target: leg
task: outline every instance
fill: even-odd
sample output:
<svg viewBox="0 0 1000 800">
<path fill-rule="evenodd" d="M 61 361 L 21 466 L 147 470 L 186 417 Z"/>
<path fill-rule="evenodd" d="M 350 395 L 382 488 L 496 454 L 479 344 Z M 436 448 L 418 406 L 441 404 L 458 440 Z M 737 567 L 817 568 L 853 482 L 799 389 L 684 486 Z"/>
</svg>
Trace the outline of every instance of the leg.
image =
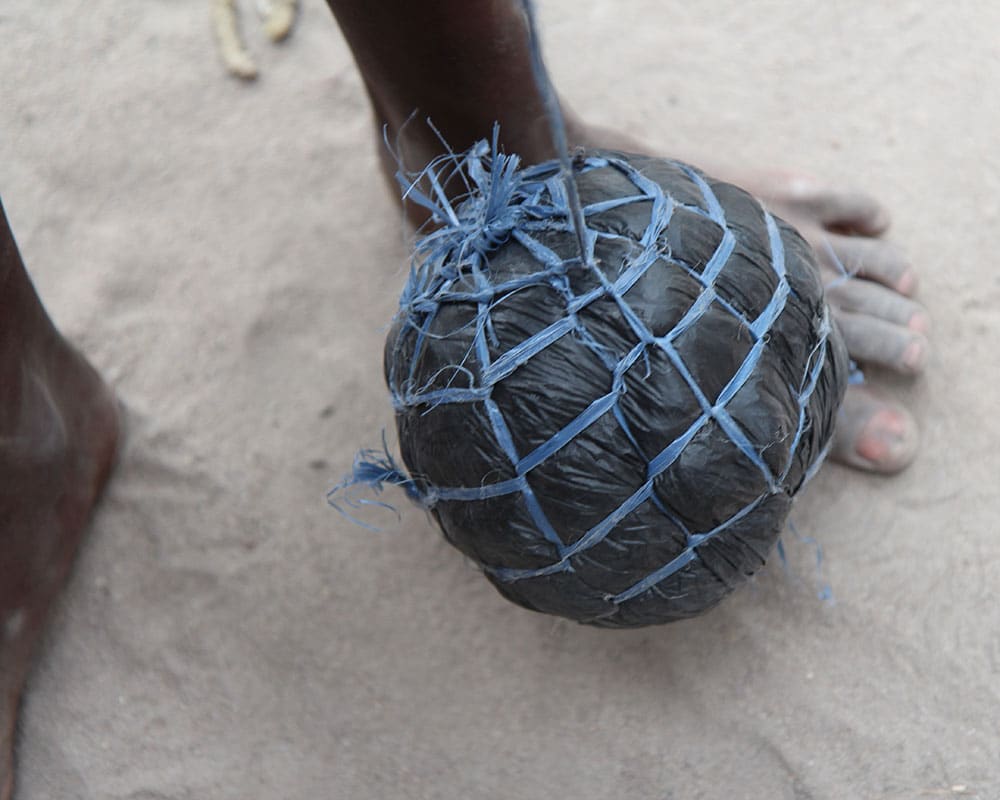
<svg viewBox="0 0 1000 800">
<path fill-rule="evenodd" d="M 490 134 L 494 122 L 499 122 L 503 147 L 531 162 L 555 156 L 541 96 L 535 89 L 527 40 L 528 30 L 519 0 L 478 0 L 472 13 L 464 0 L 436 0 L 430 3 L 414 3 L 401 0 L 373 3 L 362 0 L 327 0 L 354 55 L 372 104 L 380 141 L 384 124 L 390 141 L 398 144 L 405 169 L 416 172 L 445 150 L 441 141 L 423 121 L 429 117 L 457 153 Z M 398 166 L 381 145 L 378 149 L 390 178 Z M 412 221 L 422 221 L 422 210 L 410 207 Z"/>
<path fill-rule="evenodd" d="M 90 366 L 55 330 L 35 293 L 22 262 L 5 215 L 0 204 L 0 483 L 4 487 L 0 499 L 0 800 L 9 799 L 13 783 L 12 749 L 16 714 L 34 647 L 37 643 L 48 607 L 65 581 L 92 508 L 110 472 L 118 436 L 116 407 L 113 397 Z"/>
<path fill-rule="evenodd" d="M 372 103 L 380 136 L 385 125 L 390 142 L 397 142 L 405 169 L 416 172 L 445 149 L 423 120 L 429 117 L 456 152 L 489 135 L 494 121 L 500 122 L 503 147 L 531 163 L 554 156 L 541 97 L 532 78 L 526 24 L 520 0 L 481 0 L 472 14 L 466 0 L 441 0 L 420 4 L 399 0 L 370 3 L 363 0 L 327 0 L 354 54 Z M 718 168 L 703 164 L 709 173 L 747 188 L 763 200 L 770 209 L 796 226 L 813 245 L 832 277 L 841 265 L 858 276 L 830 293 L 830 299 L 854 359 L 913 374 L 922 370 L 928 353 L 926 312 L 909 298 L 917 286 L 913 269 L 898 249 L 876 237 L 888 227 L 888 213 L 868 195 L 836 189 L 801 175 Z M 904 408 L 879 398 L 864 387 L 850 387 L 831 455 L 846 464 L 875 471 L 894 472 L 906 466 L 915 456 L 918 436 L 915 421 Z M 570 144 L 646 152 L 657 151 L 621 134 L 586 125 L 563 104 Z M 381 144 L 378 149 L 390 179 L 397 166 Z M 422 221 L 422 210 L 410 205 L 406 210 L 414 223 Z M 411 125 L 405 124 L 415 111 L 418 119 Z"/>
</svg>

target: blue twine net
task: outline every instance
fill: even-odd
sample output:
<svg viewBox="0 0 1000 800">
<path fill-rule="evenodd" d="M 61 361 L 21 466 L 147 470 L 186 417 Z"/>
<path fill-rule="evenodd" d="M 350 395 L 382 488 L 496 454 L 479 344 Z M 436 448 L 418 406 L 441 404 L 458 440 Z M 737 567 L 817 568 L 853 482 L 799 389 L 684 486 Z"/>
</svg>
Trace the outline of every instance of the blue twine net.
<svg viewBox="0 0 1000 800">
<path fill-rule="evenodd" d="M 430 211 L 435 227 L 419 239 L 386 350 L 385 367 L 407 473 L 387 455 L 360 459 L 346 483 L 397 484 L 434 514 L 448 540 L 477 562 L 502 594 L 526 607 L 602 626 L 636 626 L 689 617 L 710 608 L 763 564 L 780 533 L 793 497 L 825 457 L 848 374 L 848 359 L 828 312 L 812 252 L 795 231 L 742 191 L 679 162 L 601 151 L 578 154 L 572 163 L 585 227 L 577 232 L 558 161 L 522 168 L 517 157 L 499 152 L 496 131 L 492 143 L 480 142 L 462 156 L 443 156 L 416 177 L 403 180 L 407 198 Z M 459 201 L 448 200 L 447 180 L 463 180 L 468 190 Z"/>
</svg>

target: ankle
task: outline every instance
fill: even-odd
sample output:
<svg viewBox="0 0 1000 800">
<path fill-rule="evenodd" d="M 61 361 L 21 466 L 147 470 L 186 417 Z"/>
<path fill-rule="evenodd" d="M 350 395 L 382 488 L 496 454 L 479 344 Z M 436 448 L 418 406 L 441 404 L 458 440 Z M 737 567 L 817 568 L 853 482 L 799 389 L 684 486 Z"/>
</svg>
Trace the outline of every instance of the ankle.
<svg viewBox="0 0 1000 800">
<path fill-rule="evenodd" d="M 351 48 L 369 94 L 380 138 L 383 124 L 407 171 L 417 171 L 447 149 L 425 120 L 429 119 L 456 153 L 491 135 L 494 123 L 500 123 L 501 144 L 507 152 L 516 152 L 528 163 L 544 160 L 555 155 L 542 99 L 533 76 L 527 24 L 521 4 L 515 0 L 487 0 L 477 5 L 477 13 L 469 13 L 467 0 L 444 0 L 430 4 L 418 4 L 405 0 L 388 0 L 375 4 L 353 0 L 330 0 L 330 5 Z"/>
</svg>

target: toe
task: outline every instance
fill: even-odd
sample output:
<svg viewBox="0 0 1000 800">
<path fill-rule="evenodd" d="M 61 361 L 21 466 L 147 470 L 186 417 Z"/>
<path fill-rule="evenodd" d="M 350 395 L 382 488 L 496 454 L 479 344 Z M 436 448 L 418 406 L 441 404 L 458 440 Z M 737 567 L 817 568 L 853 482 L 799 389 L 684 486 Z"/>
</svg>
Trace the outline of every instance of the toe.
<svg viewBox="0 0 1000 800">
<path fill-rule="evenodd" d="M 865 387 L 852 385 L 848 390 L 838 418 L 831 458 L 841 463 L 860 469 L 888 474 L 898 472 L 910 464 L 916 456 L 919 443 L 919 432 L 915 421 L 906 409 L 878 397 Z"/>
<path fill-rule="evenodd" d="M 890 215 L 881 203 L 867 193 L 833 188 L 811 177 L 799 175 L 789 175 L 780 180 L 761 181 L 762 190 L 758 193 L 767 201 L 781 207 L 791 217 L 800 221 L 808 220 L 824 229 L 865 236 L 876 236 L 884 232 L 890 225 Z M 780 216 L 782 209 L 777 209 Z"/>
<path fill-rule="evenodd" d="M 892 290 L 868 280 L 849 279 L 841 282 L 836 282 L 827 289 L 826 294 L 829 301 L 839 311 L 866 315 L 878 318 L 921 334 L 928 334 L 930 327 L 930 320 L 926 309 L 920 304 Z"/>
<path fill-rule="evenodd" d="M 808 229 L 803 233 L 815 250 L 823 266 L 839 274 L 845 273 L 875 281 L 905 296 L 913 296 L 917 287 L 916 274 L 909 260 L 900 248 L 890 242 L 869 238 L 846 236 Z"/>
<path fill-rule="evenodd" d="M 882 366 L 904 374 L 916 375 L 923 371 L 929 354 L 929 343 L 924 335 L 912 329 L 865 314 L 841 311 L 835 308 L 834 313 L 849 353 L 855 361 Z"/>
<path fill-rule="evenodd" d="M 842 191 L 812 186 L 806 181 L 799 190 L 798 196 L 795 200 L 798 205 L 808 208 L 812 215 L 824 228 L 868 236 L 875 236 L 884 232 L 890 226 L 890 217 L 888 211 L 874 198 L 864 193 L 849 191 Z"/>
</svg>

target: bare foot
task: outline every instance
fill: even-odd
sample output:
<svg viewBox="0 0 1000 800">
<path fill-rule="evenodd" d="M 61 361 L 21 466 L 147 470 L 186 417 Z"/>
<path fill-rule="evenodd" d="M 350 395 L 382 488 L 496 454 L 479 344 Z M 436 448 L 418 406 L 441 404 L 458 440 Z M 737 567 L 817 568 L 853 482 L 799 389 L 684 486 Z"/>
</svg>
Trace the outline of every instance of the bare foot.
<svg viewBox="0 0 1000 800">
<path fill-rule="evenodd" d="M 91 511 L 110 473 L 118 439 L 117 403 L 94 370 L 53 328 L 30 285 L 0 206 L 0 482 L 4 487 L 0 499 L 0 800 L 10 800 L 13 784 L 13 741 L 17 712 L 34 649 L 41 635 L 46 613 L 67 577 Z"/>
</svg>

